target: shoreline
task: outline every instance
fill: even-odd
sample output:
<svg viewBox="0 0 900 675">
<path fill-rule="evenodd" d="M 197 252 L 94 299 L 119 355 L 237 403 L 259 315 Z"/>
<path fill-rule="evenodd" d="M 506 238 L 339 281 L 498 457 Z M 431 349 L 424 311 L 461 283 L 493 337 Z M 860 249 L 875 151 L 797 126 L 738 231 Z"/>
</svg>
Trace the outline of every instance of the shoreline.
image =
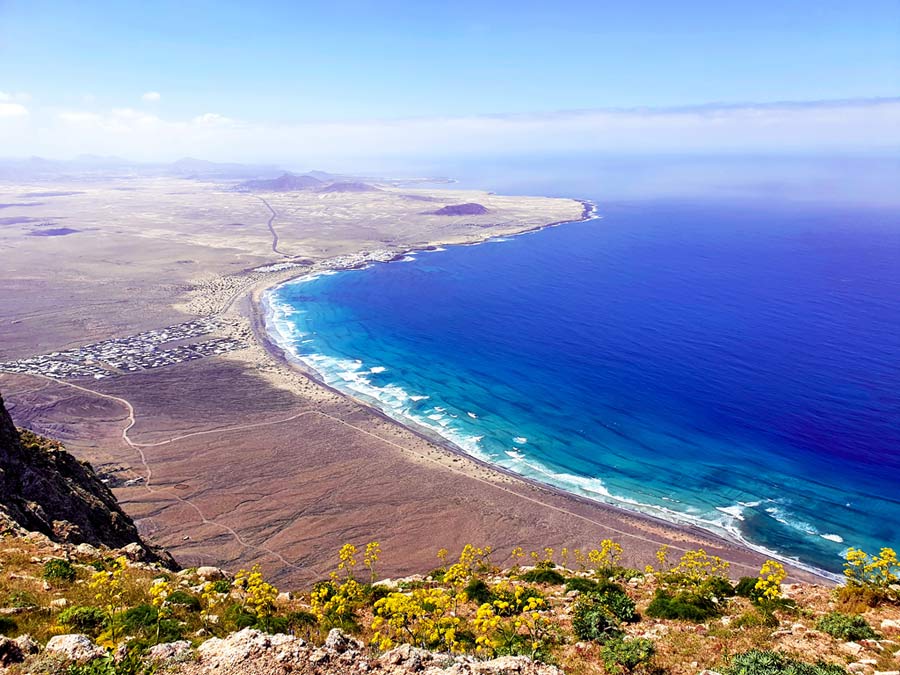
<svg viewBox="0 0 900 675">
<path fill-rule="evenodd" d="M 389 415 L 374 403 L 361 399 L 330 384 L 311 366 L 289 354 L 274 337 L 271 331 L 271 310 L 265 297 L 281 286 L 321 274 L 362 269 L 377 262 L 396 262 L 416 253 L 431 251 L 450 246 L 474 246 L 500 238 L 520 236 L 565 224 L 585 222 L 597 218 L 595 203 L 578 199 L 582 207 L 581 219 L 554 222 L 509 234 L 487 236 L 477 241 L 458 243 L 436 243 L 410 248 L 386 259 L 375 257 L 339 268 L 307 269 L 298 275 L 295 270 L 284 278 L 267 280 L 252 287 L 241 300 L 241 313 L 250 321 L 252 334 L 267 356 L 277 364 L 310 381 L 330 394 L 359 405 L 380 420 L 403 429 L 452 457 L 454 462 L 461 460 L 506 480 L 580 508 L 598 512 L 616 523 L 630 519 L 647 524 L 650 528 L 663 530 L 732 552 L 731 563 L 750 569 L 752 565 L 745 562 L 750 557 L 764 556 L 780 560 L 798 573 L 814 578 L 818 583 L 833 584 L 839 582 L 839 575 L 812 566 L 778 553 L 756 546 L 736 536 L 729 536 L 692 523 L 676 522 L 657 515 L 580 495 L 474 456 L 445 437 L 408 419 L 399 420 Z"/>
</svg>

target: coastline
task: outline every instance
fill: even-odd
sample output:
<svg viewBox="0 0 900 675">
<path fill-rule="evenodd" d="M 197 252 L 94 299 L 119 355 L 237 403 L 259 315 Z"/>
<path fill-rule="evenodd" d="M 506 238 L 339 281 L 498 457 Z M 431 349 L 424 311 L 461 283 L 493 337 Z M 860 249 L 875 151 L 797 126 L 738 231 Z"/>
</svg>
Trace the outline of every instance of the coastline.
<svg viewBox="0 0 900 675">
<path fill-rule="evenodd" d="M 321 274 L 361 269 L 377 262 L 395 262 L 415 253 L 434 250 L 448 246 L 471 246 L 502 238 L 518 236 L 565 224 L 583 222 L 596 218 L 596 206 L 588 200 L 576 200 L 583 206 L 581 219 L 554 222 L 508 234 L 486 236 L 480 240 L 460 243 L 435 242 L 405 250 L 388 258 L 363 256 L 357 262 L 337 268 L 315 266 L 298 274 L 296 269 L 289 274 L 254 285 L 241 304 L 241 314 L 250 321 L 253 337 L 268 357 L 280 367 L 300 376 L 331 395 L 365 408 L 371 415 L 388 424 L 397 426 L 446 454 L 449 459 L 441 465 L 452 464 L 454 469 L 465 473 L 467 463 L 471 474 L 476 470 L 489 473 L 502 483 L 513 484 L 563 502 L 579 512 L 586 511 L 606 522 L 615 523 L 626 521 L 639 523 L 642 528 L 652 532 L 666 532 L 675 538 L 727 552 L 733 564 L 750 569 L 759 564 L 749 562 L 763 556 L 779 559 L 792 568 L 792 576 L 813 579 L 819 583 L 834 584 L 839 577 L 786 556 L 759 547 L 736 536 L 729 536 L 695 524 L 671 521 L 663 517 L 569 492 L 565 489 L 519 473 L 474 456 L 445 437 L 408 419 L 399 420 L 387 414 L 375 404 L 338 389 L 328 383 L 322 375 L 311 366 L 290 355 L 272 335 L 271 309 L 267 302 L 267 296 L 279 287 Z"/>
</svg>

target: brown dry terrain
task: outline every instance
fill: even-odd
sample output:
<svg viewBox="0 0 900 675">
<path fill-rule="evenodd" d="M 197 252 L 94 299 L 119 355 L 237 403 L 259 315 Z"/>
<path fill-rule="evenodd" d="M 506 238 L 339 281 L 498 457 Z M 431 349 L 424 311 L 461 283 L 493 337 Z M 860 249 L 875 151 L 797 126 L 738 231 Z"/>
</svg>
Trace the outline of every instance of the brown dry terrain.
<svg viewBox="0 0 900 675">
<path fill-rule="evenodd" d="M 282 363 L 265 343 L 256 302 L 263 288 L 343 256 L 358 262 L 363 250 L 388 255 L 435 244 L 472 242 L 580 217 L 583 205 L 572 200 L 496 196 L 472 191 L 405 189 L 383 184 L 379 192 L 242 193 L 212 183 L 166 178 L 80 183 L 0 186 L 0 203 L 32 203 L 0 209 L 0 246 L 4 269 L 0 282 L 0 361 L 25 357 L 177 323 L 199 315 L 217 315 L 226 322 L 225 333 L 243 335 L 251 346 L 228 354 L 102 379 L 52 380 L 31 375 L 0 374 L 0 385 L 16 423 L 60 440 L 113 480 L 118 498 L 149 540 L 170 550 L 182 564 L 215 564 L 232 569 L 258 562 L 280 583 L 298 584 L 325 574 L 340 543 L 378 539 L 395 567 L 383 569 L 387 575 L 429 568 L 439 547 L 490 543 L 497 548 L 557 546 L 590 548 L 608 536 L 621 542 L 635 566 L 647 562 L 662 543 L 677 549 L 704 547 L 732 561 L 738 574 L 756 574 L 763 557 L 700 532 L 678 528 L 563 495 L 497 472 L 430 442 L 356 402 L 337 395 Z M 448 204 L 484 204 L 487 214 L 458 216 L 425 214 Z M 253 267 L 296 260 L 306 267 L 250 273 Z M 63 236 L 31 236 L 44 225 L 78 230 Z M 56 191 L 60 196 L 24 199 L 23 193 Z"/>
</svg>

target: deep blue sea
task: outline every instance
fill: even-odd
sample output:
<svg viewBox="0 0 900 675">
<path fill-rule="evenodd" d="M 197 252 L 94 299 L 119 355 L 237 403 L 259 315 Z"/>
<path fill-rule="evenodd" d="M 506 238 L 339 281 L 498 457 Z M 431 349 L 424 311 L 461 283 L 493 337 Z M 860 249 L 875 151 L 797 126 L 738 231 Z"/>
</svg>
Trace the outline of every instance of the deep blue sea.
<svg viewBox="0 0 900 675">
<path fill-rule="evenodd" d="M 900 546 L 900 213 L 896 208 L 719 195 L 604 201 L 601 189 L 580 196 L 597 200 L 599 218 L 487 243 L 417 254 L 400 261 L 285 284 L 267 296 L 274 330 L 279 341 L 334 386 L 379 407 L 391 416 L 438 433 L 473 455 L 581 495 L 709 529 L 821 569 L 839 572 L 846 547 Z"/>
</svg>

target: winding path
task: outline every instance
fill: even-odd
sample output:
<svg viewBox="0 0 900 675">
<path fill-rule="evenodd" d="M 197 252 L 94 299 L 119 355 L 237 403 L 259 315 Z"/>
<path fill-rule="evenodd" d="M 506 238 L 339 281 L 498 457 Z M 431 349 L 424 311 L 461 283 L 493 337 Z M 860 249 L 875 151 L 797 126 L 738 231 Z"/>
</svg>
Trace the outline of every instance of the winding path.
<svg viewBox="0 0 900 675">
<path fill-rule="evenodd" d="M 268 202 L 268 201 L 259 195 L 255 195 L 267 208 L 271 214 L 267 222 L 267 226 L 273 238 L 272 245 L 272 251 L 285 257 L 291 257 L 290 255 L 278 249 L 279 237 L 273 225 L 273 223 L 278 214 Z"/>
</svg>

